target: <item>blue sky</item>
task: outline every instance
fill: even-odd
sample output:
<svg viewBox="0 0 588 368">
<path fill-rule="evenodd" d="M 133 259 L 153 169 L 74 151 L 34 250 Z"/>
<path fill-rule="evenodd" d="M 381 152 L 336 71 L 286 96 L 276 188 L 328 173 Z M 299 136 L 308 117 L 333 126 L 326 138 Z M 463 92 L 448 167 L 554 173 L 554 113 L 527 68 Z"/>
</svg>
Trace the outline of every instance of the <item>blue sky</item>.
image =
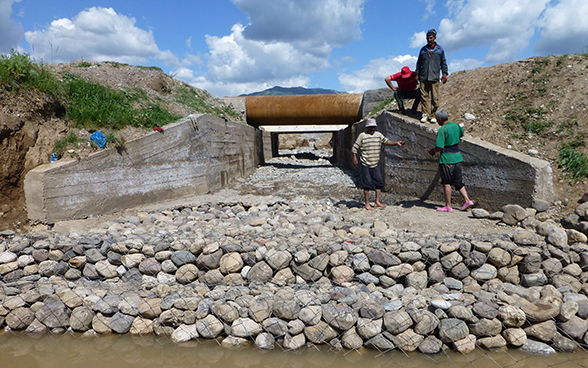
<svg viewBox="0 0 588 368">
<path fill-rule="evenodd" d="M 451 72 L 514 61 L 532 56 L 580 53 L 588 52 L 588 0 L 415 0 L 407 1 L 385 0 L 195 0 L 189 1 L 123 0 L 0 0 L 0 54 L 15 49 L 47 63 L 70 62 L 81 59 L 89 61 L 116 61 L 129 64 L 161 67 L 166 73 L 217 96 L 231 96 L 263 90 L 274 86 L 320 88 L 349 92 L 385 87 L 384 78 L 406 65 L 414 69 L 419 48 L 424 45 L 426 29 L 434 28 L 438 31 L 438 42 L 445 50 Z"/>
</svg>

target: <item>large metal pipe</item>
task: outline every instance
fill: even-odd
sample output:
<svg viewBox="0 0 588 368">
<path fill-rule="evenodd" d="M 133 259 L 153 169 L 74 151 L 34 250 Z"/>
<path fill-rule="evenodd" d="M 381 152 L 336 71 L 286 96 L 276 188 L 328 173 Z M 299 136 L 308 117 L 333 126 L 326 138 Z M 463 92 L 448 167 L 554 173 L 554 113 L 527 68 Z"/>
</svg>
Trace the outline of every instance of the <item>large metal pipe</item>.
<svg viewBox="0 0 588 368">
<path fill-rule="evenodd" d="M 249 125 L 258 126 L 293 125 L 334 125 L 343 124 L 350 125 L 361 119 L 361 106 L 363 94 L 327 94 L 323 95 L 295 95 L 273 96 L 252 96 L 246 97 L 246 109 L 247 121 Z"/>
</svg>

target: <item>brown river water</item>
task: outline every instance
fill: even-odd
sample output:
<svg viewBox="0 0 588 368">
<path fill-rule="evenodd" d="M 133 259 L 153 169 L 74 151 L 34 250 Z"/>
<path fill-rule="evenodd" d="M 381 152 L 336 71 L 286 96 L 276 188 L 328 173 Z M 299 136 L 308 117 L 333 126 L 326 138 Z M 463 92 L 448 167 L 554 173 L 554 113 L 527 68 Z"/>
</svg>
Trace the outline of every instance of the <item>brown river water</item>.
<svg viewBox="0 0 588 368">
<path fill-rule="evenodd" d="M 384 353 L 374 350 L 364 349 L 357 351 L 330 351 L 326 345 L 308 347 L 295 351 L 284 351 L 280 348 L 270 351 L 261 351 L 253 347 L 234 349 L 224 348 L 214 341 L 195 341 L 184 344 L 174 344 L 169 338 L 123 335 L 113 335 L 94 337 L 82 337 L 78 335 L 55 335 L 47 334 L 39 336 L 16 333 L 1 333 L 0 338 L 0 368 L 80 368 L 131 368 L 188 367 L 211 368 L 247 367 L 296 368 L 332 367 L 341 368 L 379 368 L 402 367 L 432 368 L 437 366 L 461 368 L 528 367 L 532 368 L 555 367 L 569 368 L 588 367 L 588 353 L 584 352 L 570 354 L 534 355 L 515 349 L 508 349 L 492 352 L 479 349 L 467 355 L 450 352 L 429 356 L 418 353 L 405 354 L 396 350 Z"/>
</svg>

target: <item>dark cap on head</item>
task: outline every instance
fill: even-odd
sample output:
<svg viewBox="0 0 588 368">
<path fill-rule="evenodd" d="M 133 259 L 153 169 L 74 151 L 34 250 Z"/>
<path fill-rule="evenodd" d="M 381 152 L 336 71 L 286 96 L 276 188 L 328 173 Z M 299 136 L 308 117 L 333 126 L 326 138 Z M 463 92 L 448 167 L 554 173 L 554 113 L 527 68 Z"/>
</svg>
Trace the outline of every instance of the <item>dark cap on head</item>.
<svg viewBox="0 0 588 368">
<path fill-rule="evenodd" d="M 435 29 L 430 29 L 431 30 L 428 30 L 426 35 L 428 35 L 426 36 L 432 35 L 436 37 L 437 33 Z"/>
</svg>

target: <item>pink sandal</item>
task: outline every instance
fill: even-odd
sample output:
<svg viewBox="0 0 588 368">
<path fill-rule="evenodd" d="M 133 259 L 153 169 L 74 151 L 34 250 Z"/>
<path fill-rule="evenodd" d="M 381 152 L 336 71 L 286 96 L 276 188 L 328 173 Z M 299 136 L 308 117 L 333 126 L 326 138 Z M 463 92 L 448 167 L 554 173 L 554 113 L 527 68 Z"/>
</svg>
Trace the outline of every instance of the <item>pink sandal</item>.
<svg viewBox="0 0 588 368">
<path fill-rule="evenodd" d="M 445 206 L 443 207 L 441 207 L 436 209 L 437 211 L 446 212 L 453 212 L 453 208 Z"/>
<path fill-rule="evenodd" d="M 470 200 L 465 203 L 464 204 L 461 208 L 460 210 L 463 211 L 465 211 L 470 207 L 474 205 L 474 202 L 471 200 Z"/>
</svg>

